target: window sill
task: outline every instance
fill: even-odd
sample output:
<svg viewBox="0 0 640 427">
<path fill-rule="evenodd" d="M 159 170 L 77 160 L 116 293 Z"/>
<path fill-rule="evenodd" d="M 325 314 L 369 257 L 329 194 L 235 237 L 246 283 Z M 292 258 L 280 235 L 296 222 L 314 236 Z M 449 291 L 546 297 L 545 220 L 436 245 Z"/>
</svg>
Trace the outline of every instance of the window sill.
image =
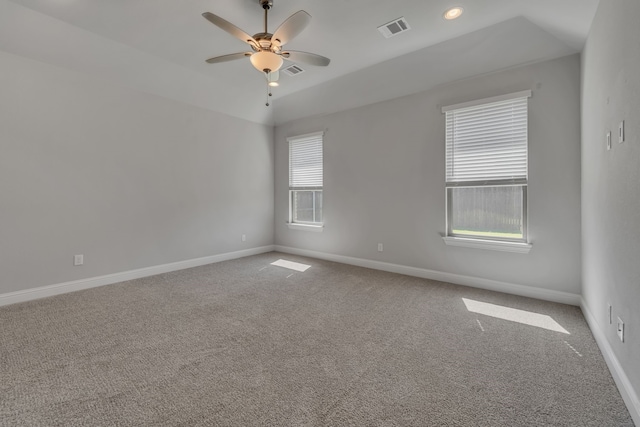
<svg viewBox="0 0 640 427">
<path fill-rule="evenodd" d="M 491 250 L 515 253 L 528 254 L 532 248 L 532 244 L 525 243 L 498 241 L 477 239 L 445 236 L 443 239 L 446 245 L 451 246 L 466 247 L 470 248 Z"/>
<path fill-rule="evenodd" d="M 317 232 L 322 232 L 324 227 L 324 225 L 323 224 L 315 225 L 309 224 L 291 223 L 287 223 L 287 226 L 289 229 L 298 230 Z"/>
</svg>

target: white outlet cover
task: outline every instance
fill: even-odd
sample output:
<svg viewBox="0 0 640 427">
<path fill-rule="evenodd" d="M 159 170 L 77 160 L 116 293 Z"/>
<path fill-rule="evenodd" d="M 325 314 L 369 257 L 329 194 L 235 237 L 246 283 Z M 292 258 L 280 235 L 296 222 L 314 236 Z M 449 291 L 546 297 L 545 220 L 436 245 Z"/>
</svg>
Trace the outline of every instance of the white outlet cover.
<svg viewBox="0 0 640 427">
<path fill-rule="evenodd" d="M 617 321 L 617 334 L 621 341 L 624 342 L 624 323 L 618 316 Z"/>
<path fill-rule="evenodd" d="M 607 150 L 611 150 L 611 132 L 608 132 L 606 136 L 606 144 Z"/>
<path fill-rule="evenodd" d="M 607 313 L 608 317 L 608 323 L 611 324 L 612 324 L 612 305 L 610 304 L 608 304 L 608 309 Z"/>
<path fill-rule="evenodd" d="M 83 255 L 75 255 L 74 258 L 74 266 L 78 266 L 83 265 Z"/>
</svg>

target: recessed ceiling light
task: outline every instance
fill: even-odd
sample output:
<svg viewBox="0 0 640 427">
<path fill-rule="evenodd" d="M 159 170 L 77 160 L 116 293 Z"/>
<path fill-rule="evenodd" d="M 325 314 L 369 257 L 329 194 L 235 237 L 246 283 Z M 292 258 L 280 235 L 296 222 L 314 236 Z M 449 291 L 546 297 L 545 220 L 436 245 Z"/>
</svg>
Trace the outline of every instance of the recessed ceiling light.
<svg viewBox="0 0 640 427">
<path fill-rule="evenodd" d="M 463 8 L 458 6 L 459 7 L 454 7 L 447 10 L 443 15 L 444 18 L 448 20 L 453 20 L 461 16 L 464 11 L 464 9 Z"/>
</svg>

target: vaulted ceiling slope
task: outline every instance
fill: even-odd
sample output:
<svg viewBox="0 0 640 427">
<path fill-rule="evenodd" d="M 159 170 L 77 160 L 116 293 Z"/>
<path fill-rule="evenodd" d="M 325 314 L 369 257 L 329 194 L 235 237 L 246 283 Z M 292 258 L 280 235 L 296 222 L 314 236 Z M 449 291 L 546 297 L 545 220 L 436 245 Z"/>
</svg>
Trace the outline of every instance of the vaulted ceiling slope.
<svg viewBox="0 0 640 427">
<path fill-rule="evenodd" d="M 246 50 L 246 45 L 203 19 L 201 15 L 205 10 L 217 14 L 251 34 L 262 31 L 262 11 L 257 0 L 197 0 L 189 2 L 170 0 L 0 0 L 0 50 L 66 68 L 135 89 L 260 123 L 281 123 L 300 117 L 331 112 L 418 92 L 443 83 L 530 62 L 543 60 L 578 52 L 582 49 L 599 0 L 393 0 L 275 0 L 268 20 L 271 32 L 292 13 L 302 9 L 312 15 L 311 24 L 286 47 L 292 49 L 312 52 L 332 58 L 327 68 L 303 65 L 305 72 L 295 76 L 281 75 L 281 85 L 273 91 L 273 107 L 265 108 L 266 80 L 245 60 L 210 65 L 203 62 L 207 58 Z M 409 31 L 385 40 L 376 28 L 403 15 L 411 27 Z M 457 21 L 444 21 L 442 13 L 453 4 L 463 6 L 466 12 Z"/>
</svg>

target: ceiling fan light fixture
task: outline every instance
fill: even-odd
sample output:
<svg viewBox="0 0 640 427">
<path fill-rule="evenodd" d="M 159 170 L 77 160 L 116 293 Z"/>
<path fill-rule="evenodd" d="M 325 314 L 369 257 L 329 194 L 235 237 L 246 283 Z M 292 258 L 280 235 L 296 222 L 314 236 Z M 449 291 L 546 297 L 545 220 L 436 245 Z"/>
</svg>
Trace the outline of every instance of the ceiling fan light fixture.
<svg viewBox="0 0 640 427">
<path fill-rule="evenodd" d="M 449 20 L 453 20 L 458 18 L 463 14 L 464 10 L 462 7 L 458 6 L 448 9 L 443 15 L 444 19 Z"/>
<path fill-rule="evenodd" d="M 209 65 L 249 57 L 252 66 L 265 75 L 267 82 L 267 99 L 266 106 L 270 106 L 269 99 L 272 95 L 271 88 L 279 85 L 279 70 L 283 66 L 285 58 L 292 60 L 319 66 L 329 66 L 330 59 L 316 54 L 298 51 L 283 51 L 283 46 L 305 29 L 308 25 L 311 17 L 307 12 L 301 10 L 288 17 L 272 34 L 268 32 L 268 12 L 273 5 L 273 0 L 257 0 L 264 10 L 264 31 L 252 36 L 224 19 L 210 12 L 205 12 L 201 15 L 214 25 L 240 40 L 249 44 L 254 52 L 241 52 L 214 57 L 206 60 Z M 303 72 L 299 67 L 297 72 Z"/>
<path fill-rule="evenodd" d="M 281 56 L 269 51 L 260 51 L 262 52 L 257 52 L 251 55 L 250 60 L 252 64 L 258 71 L 263 72 L 273 72 L 277 71 L 281 68 L 283 64 L 283 60 Z"/>
<path fill-rule="evenodd" d="M 274 71 L 276 72 L 266 72 L 265 75 L 267 82 L 268 86 L 273 87 L 278 87 L 279 85 L 279 81 L 278 83 L 279 77 L 279 71 Z"/>
</svg>

